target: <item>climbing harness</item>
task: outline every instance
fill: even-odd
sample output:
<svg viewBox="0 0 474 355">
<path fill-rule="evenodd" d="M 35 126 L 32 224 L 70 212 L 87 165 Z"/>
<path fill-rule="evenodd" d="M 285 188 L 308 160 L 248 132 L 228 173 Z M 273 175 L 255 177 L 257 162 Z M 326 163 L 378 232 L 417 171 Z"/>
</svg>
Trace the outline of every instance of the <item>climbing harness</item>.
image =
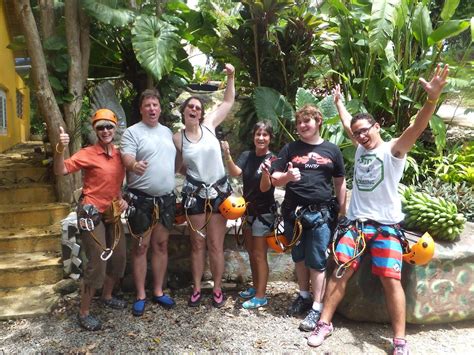
<svg viewBox="0 0 474 355">
<path fill-rule="evenodd" d="M 90 204 L 83 205 L 79 204 L 80 208 L 78 213 L 79 227 L 83 230 L 89 232 L 96 244 L 101 248 L 102 252 L 100 256 L 101 260 L 106 261 L 112 256 L 114 250 L 120 241 L 121 235 L 121 227 L 120 218 L 121 212 L 118 200 L 113 200 L 110 206 L 103 212 L 102 217 L 94 205 Z M 114 240 L 111 248 L 104 246 L 94 233 L 95 226 L 99 224 L 101 219 L 105 224 L 113 224 L 114 232 L 113 234 Z"/>
<path fill-rule="evenodd" d="M 159 197 L 154 197 L 138 191 L 134 189 L 129 189 L 124 195 L 124 197 L 127 201 L 129 205 L 125 215 L 130 235 L 138 242 L 138 246 L 141 246 L 144 236 L 151 232 L 159 220 L 160 212 L 158 201 Z"/>
</svg>

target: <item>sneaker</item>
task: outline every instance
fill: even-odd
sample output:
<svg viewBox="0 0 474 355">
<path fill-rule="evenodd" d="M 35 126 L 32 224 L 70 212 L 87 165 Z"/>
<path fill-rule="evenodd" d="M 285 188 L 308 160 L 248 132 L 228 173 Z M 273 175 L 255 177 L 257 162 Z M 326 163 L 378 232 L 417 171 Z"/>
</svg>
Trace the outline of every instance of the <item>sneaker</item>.
<svg viewBox="0 0 474 355">
<path fill-rule="evenodd" d="M 165 294 L 161 295 L 163 296 L 154 296 L 152 297 L 152 301 L 155 303 L 157 303 L 166 309 L 169 309 L 174 308 L 176 304 L 174 300 L 169 296 Z"/>
<path fill-rule="evenodd" d="M 188 306 L 191 307 L 197 307 L 200 305 L 201 299 L 201 292 L 199 291 L 195 291 L 190 297 L 188 301 Z"/>
<path fill-rule="evenodd" d="M 84 329 L 90 331 L 96 331 L 101 329 L 102 325 L 101 321 L 97 318 L 89 314 L 90 315 L 82 316 L 78 315 L 78 321 L 80 326 Z"/>
<path fill-rule="evenodd" d="M 245 301 L 242 305 L 243 308 L 246 309 L 254 309 L 265 306 L 268 304 L 268 301 L 266 297 L 260 298 L 254 297 L 249 300 Z"/>
<path fill-rule="evenodd" d="M 113 297 L 110 299 L 102 299 L 102 303 L 107 307 L 118 310 L 126 308 L 127 304 L 127 303 L 125 300 L 116 298 L 117 297 Z"/>
<path fill-rule="evenodd" d="M 212 305 L 216 308 L 220 308 L 224 306 L 226 301 L 223 293 L 221 289 L 220 292 L 213 292 L 212 297 Z"/>
<path fill-rule="evenodd" d="M 307 299 L 303 298 L 300 294 L 293 302 L 289 308 L 288 307 L 287 314 L 289 316 L 297 316 L 305 314 L 309 311 L 312 307 L 313 302 L 311 298 L 307 298 Z"/>
<path fill-rule="evenodd" d="M 239 297 L 243 299 L 250 299 L 254 297 L 255 297 L 256 291 L 256 289 L 252 287 L 251 287 L 246 290 L 239 292 Z"/>
<path fill-rule="evenodd" d="M 320 321 L 318 321 L 315 328 L 307 340 L 308 345 L 314 347 L 320 346 L 323 343 L 324 339 L 331 335 L 333 331 L 333 328 L 332 323 L 328 324 L 324 322 Z"/>
<path fill-rule="evenodd" d="M 136 299 L 133 304 L 132 309 L 132 314 L 135 316 L 142 316 L 144 313 L 146 301 L 145 299 Z"/>
<path fill-rule="evenodd" d="M 312 309 L 311 309 L 303 321 L 300 323 L 299 328 L 301 331 L 305 331 L 307 332 L 312 331 L 315 329 L 316 325 L 319 320 L 321 313 L 322 312 Z"/>
<path fill-rule="evenodd" d="M 408 345 L 406 340 L 401 338 L 394 338 L 393 340 L 393 344 L 394 348 L 393 355 L 405 355 L 409 354 L 409 350 Z"/>
</svg>

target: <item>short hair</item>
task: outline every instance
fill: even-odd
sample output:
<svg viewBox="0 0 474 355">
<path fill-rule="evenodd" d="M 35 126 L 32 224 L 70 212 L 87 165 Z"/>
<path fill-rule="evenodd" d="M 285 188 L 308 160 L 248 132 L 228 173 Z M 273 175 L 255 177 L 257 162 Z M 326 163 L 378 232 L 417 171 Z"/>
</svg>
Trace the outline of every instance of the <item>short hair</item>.
<svg viewBox="0 0 474 355">
<path fill-rule="evenodd" d="M 273 132 L 273 128 L 271 122 L 268 120 L 263 120 L 265 121 L 260 121 L 255 124 L 253 129 L 252 132 L 252 136 L 254 137 L 256 132 L 260 129 L 262 129 L 266 131 L 270 136 L 270 137 L 272 140 L 274 136 Z"/>
<path fill-rule="evenodd" d="M 295 115 L 296 121 L 301 118 L 307 118 L 314 119 L 316 122 L 318 118 L 321 119 L 321 123 L 319 126 L 321 129 L 323 117 L 321 112 L 318 107 L 315 106 L 311 104 L 305 104 L 304 106 L 297 111 Z"/>
<path fill-rule="evenodd" d="M 193 99 L 197 100 L 200 102 L 201 108 L 201 117 L 199 121 L 199 123 L 202 123 L 203 120 L 205 115 L 205 110 L 204 103 L 203 99 L 197 96 L 189 96 L 180 106 L 179 111 L 181 115 L 181 119 L 183 124 L 185 123 L 184 118 L 184 111 L 189 102 Z"/>
<path fill-rule="evenodd" d="M 366 120 L 371 124 L 375 124 L 376 122 L 376 121 L 373 116 L 369 113 L 357 113 L 357 114 L 353 116 L 350 122 L 350 126 L 354 125 L 357 121 L 362 120 Z"/>
<path fill-rule="evenodd" d="M 145 99 L 152 97 L 158 99 L 158 102 L 159 100 L 161 105 L 161 96 L 158 90 L 153 88 L 154 89 L 147 89 L 143 91 L 140 95 L 139 100 L 139 106 L 140 108 L 142 104 Z"/>
</svg>

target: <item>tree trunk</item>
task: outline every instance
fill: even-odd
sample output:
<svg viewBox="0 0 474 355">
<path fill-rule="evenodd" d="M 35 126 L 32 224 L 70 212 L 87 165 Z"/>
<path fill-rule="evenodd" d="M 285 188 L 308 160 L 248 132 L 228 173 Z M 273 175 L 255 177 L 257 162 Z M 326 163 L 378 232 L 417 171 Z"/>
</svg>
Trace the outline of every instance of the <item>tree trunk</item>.
<svg viewBox="0 0 474 355">
<path fill-rule="evenodd" d="M 31 8 L 30 1 L 26 0 L 9 0 L 13 3 L 17 17 L 22 26 L 26 41 L 28 52 L 32 62 L 32 77 L 34 85 L 34 91 L 36 95 L 40 110 L 44 118 L 47 125 L 48 136 L 53 148 L 58 144 L 59 130 L 60 126 L 67 127 L 64 122 L 49 81 L 46 63 L 37 26 Z M 70 202 L 72 197 L 72 180 L 70 176 L 58 176 L 56 180 L 56 188 L 59 200 L 63 202 Z M 66 158 L 69 156 L 69 150 L 67 148 L 64 153 Z"/>
<path fill-rule="evenodd" d="M 65 0 L 65 13 L 66 35 L 68 50 L 70 61 L 68 75 L 68 89 L 73 98 L 72 101 L 64 103 L 64 114 L 66 123 L 70 130 L 74 130 L 69 147 L 72 153 L 77 151 L 82 147 L 81 125 L 81 111 L 83 100 L 84 89 L 88 74 L 90 50 L 89 25 L 88 17 L 80 10 L 78 0 Z M 81 175 L 78 173 L 74 175 L 74 186 L 77 188 L 81 186 Z"/>
<path fill-rule="evenodd" d="M 55 19 L 54 14 L 54 0 L 39 0 L 40 17 L 41 21 L 40 20 L 41 26 L 41 35 L 44 41 L 50 37 L 54 34 Z"/>
</svg>

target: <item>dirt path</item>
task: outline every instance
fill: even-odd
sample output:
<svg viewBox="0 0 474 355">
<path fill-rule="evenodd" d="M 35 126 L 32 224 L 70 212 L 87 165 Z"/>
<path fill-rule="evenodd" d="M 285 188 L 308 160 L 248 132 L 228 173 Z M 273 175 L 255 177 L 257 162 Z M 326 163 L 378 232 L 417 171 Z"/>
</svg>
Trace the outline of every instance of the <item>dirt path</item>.
<svg viewBox="0 0 474 355">
<path fill-rule="evenodd" d="M 335 332 L 319 349 L 308 348 L 305 337 L 309 334 L 298 331 L 299 319 L 286 317 L 284 313 L 296 290 L 295 283 L 275 282 L 269 285 L 270 303 L 268 307 L 255 311 L 242 310 L 235 291 L 229 291 L 227 305 L 219 310 L 212 308 L 208 297 L 198 309 L 191 309 L 186 305 L 188 294 L 187 290 L 175 293 L 177 308 L 168 312 L 155 305 L 149 304 L 143 318 L 134 318 L 129 310 L 113 311 L 100 307 L 96 301 L 93 308 L 104 322 L 103 330 L 93 333 L 80 330 L 75 320 L 78 304 L 78 294 L 66 296 L 61 305 L 52 315 L 38 318 L 0 322 L 0 353 L 35 352 L 87 353 L 170 352 L 174 353 L 207 352 L 232 353 L 240 352 L 253 353 L 306 353 L 312 351 L 316 353 L 345 354 L 391 354 L 391 330 L 388 324 L 363 323 L 353 322 L 338 316 L 334 320 Z M 407 337 L 413 354 L 474 354 L 474 321 L 429 326 L 407 325 Z M 124 296 L 131 301 L 132 294 Z"/>
</svg>

